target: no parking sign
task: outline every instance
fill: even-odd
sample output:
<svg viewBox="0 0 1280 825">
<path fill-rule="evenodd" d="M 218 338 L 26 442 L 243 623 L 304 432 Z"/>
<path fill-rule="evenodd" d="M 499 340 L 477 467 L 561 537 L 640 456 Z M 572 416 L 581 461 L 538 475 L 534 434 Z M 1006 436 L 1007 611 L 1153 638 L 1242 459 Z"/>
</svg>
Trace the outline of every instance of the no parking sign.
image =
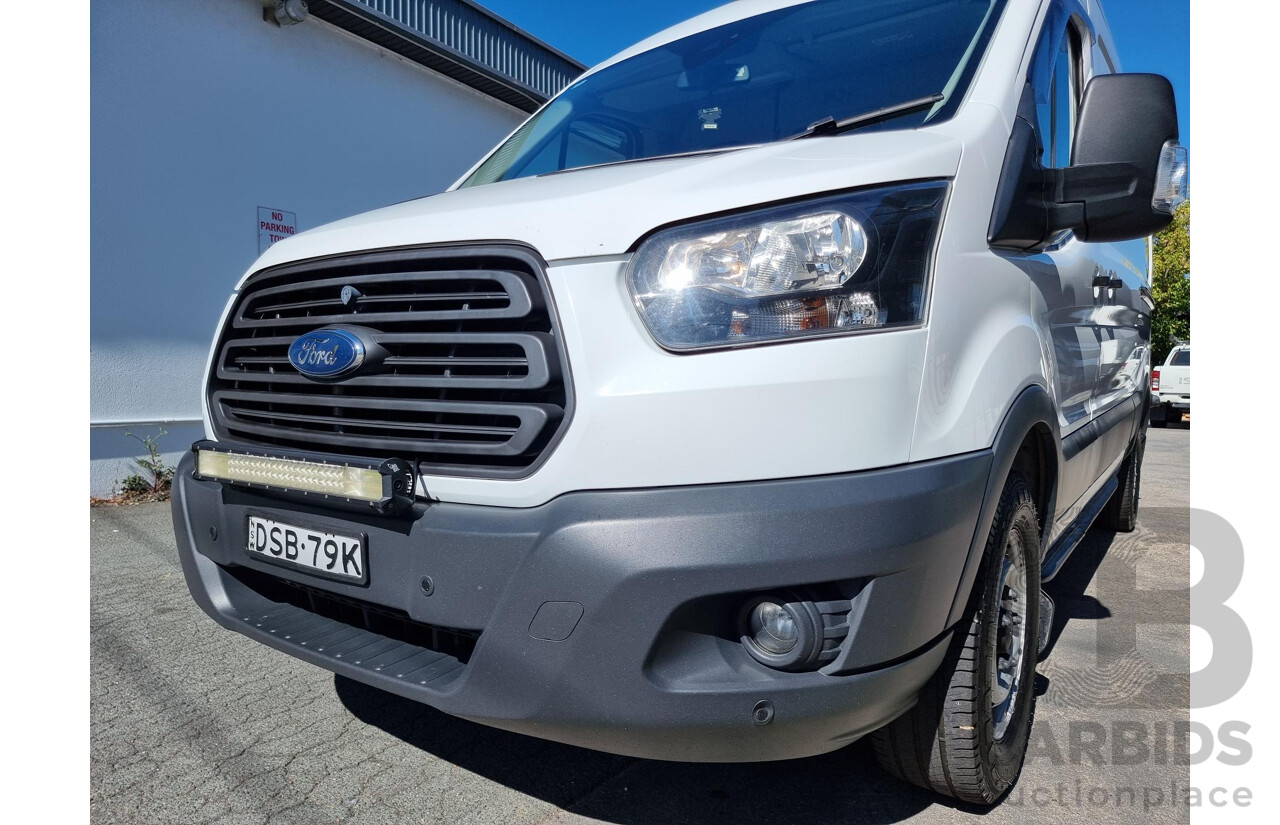
<svg viewBox="0 0 1280 825">
<path fill-rule="evenodd" d="M 268 247 L 280 240 L 293 235 L 297 232 L 296 213 L 262 207 L 258 207 L 258 220 L 259 254 L 263 253 Z"/>
</svg>

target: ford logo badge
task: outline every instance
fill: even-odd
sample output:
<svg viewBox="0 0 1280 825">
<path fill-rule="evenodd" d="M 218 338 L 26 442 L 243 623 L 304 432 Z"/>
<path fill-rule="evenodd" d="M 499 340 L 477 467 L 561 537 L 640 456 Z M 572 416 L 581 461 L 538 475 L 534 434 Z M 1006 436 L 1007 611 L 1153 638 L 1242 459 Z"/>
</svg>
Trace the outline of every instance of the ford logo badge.
<svg viewBox="0 0 1280 825">
<path fill-rule="evenodd" d="M 366 346 L 359 336 L 349 331 L 337 328 L 322 328 L 305 334 L 296 339 L 289 348 L 288 358 L 291 364 L 304 376 L 318 380 L 333 380 L 349 374 L 358 369 L 364 362 L 366 355 Z"/>
</svg>

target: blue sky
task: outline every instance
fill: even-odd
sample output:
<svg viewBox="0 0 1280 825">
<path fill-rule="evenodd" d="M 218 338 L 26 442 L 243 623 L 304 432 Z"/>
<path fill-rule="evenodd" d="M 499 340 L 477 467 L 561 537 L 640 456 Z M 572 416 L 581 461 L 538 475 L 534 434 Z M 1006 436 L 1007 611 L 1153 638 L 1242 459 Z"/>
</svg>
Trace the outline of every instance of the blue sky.
<svg viewBox="0 0 1280 825">
<path fill-rule="evenodd" d="M 590 66 L 655 32 L 696 14 L 723 4 L 723 0 L 640 0 L 636 2 L 602 2 L 598 0 L 478 0 L 483 5 L 527 31 Z M 1178 100 L 1182 143 L 1189 146 L 1189 0 L 1113 0 L 1105 6 L 1124 71 L 1163 73 L 1174 83 Z"/>
</svg>

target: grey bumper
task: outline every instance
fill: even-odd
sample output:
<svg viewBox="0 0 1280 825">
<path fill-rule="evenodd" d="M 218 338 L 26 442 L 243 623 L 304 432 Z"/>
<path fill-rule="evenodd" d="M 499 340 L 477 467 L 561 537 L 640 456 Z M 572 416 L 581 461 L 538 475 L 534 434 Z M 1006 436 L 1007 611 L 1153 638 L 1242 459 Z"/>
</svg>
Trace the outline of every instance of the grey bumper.
<svg viewBox="0 0 1280 825">
<path fill-rule="evenodd" d="M 176 472 L 173 508 L 179 555 L 197 604 L 222 625 L 304 660 L 459 716 L 502 728 L 599 750 L 651 758 L 697 761 L 749 761 L 800 757 L 837 749 L 905 711 L 941 662 L 950 636 L 946 622 L 974 533 L 992 458 L 985 452 L 879 471 L 771 482 L 569 494 L 534 509 L 512 509 L 432 502 L 396 518 L 340 512 L 193 479 L 190 454 Z M 734 609 L 748 593 L 838 582 L 855 589 L 849 633 L 836 660 L 818 672 L 782 673 L 754 662 L 733 637 Z M 323 580 L 251 558 L 244 549 L 249 512 L 314 528 L 367 534 L 369 581 L 365 586 Z M 465 656 L 377 632 L 377 626 L 318 615 L 258 585 L 281 579 L 336 598 L 358 615 L 391 611 L 408 622 L 478 637 Z M 765 699 L 775 711 L 768 724 L 758 724 L 752 710 Z"/>
</svg>

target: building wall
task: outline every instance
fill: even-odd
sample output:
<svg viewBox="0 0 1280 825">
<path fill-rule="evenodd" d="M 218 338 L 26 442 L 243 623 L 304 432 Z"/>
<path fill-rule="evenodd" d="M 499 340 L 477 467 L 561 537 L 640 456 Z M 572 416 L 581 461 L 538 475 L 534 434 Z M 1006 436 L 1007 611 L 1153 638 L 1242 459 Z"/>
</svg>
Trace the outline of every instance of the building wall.
<svg viewBox="0 0 1280 825">
<path fill-rule="evenodd" d="M 259 206 L 296 212 L 299 231 L 353 214 L 444 189 L 525 117 L 522 112 L 313 18 L 283 29 L 262 21 L 260 0 L 116 0 L 91 4 L 91 495 L 103 495 L 132 471 L 129 458 L 141 454 L 141 445 L 124 434 L 147 435 L 169 430 L 160 443 L 172 459 L 203 433 L 199 423 L 201 382 L 209 344 L 232 287 L 258 255 L 257 210 Z"/>
</svg>

